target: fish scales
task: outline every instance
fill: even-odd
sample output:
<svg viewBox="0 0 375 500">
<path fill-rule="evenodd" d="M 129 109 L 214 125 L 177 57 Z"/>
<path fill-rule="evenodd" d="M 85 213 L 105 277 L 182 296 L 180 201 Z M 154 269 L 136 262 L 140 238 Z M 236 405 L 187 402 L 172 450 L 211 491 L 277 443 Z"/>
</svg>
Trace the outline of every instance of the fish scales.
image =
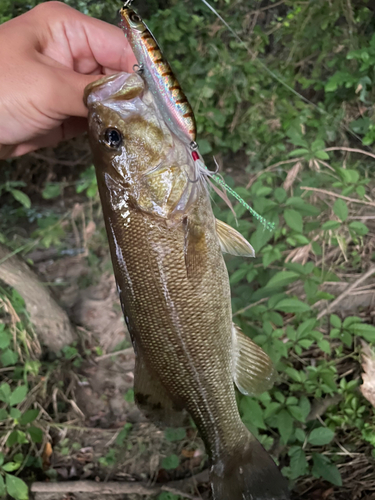
<svg viewBox="0 0 375 500">
<path fill-rule="evenodd" d="M 273 366 L 267 355 L 232 324 L 229 280 L 222 252 L 253 257 L 253 248 L 237 231 L 214 218 L 205 176 L 195 179 L 195 167 L 188 145 L 171 131 L 155 99 L 139 75 L 118 74 L 95 82 L 84 91 L 89 111 L 89 134 L 113 265 L 123 311 L 136 354 L 135 379 L 135 400 L 142 410 L 155 421 L 176 425 L 187 411 L 195 422 L 212 462 L 211 483 L 215 500 L 289 500 L 285 481 L 273 461 L 241 421 L 237 406 L 234 382 L 244 394 L 255 393 L 271 388 L 274 378 Z"/>
</svg>

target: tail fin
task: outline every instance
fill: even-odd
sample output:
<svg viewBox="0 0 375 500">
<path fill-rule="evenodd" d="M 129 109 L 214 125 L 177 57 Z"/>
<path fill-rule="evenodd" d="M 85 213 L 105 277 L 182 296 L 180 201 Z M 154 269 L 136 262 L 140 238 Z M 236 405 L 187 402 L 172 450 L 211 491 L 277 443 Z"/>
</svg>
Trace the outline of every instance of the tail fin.
<svg viewBox="0 0 375 500">
<path fill-rule="evenodd" d="M 211 483 L 214 500 L 289 500 L 290 496 L 288 491 L 287 482 L 281 474 L 271 457 L 256 439 L 251 437 L 241 452 L 235 454 L 215 463 L 211 469 Z"/>
</svg>

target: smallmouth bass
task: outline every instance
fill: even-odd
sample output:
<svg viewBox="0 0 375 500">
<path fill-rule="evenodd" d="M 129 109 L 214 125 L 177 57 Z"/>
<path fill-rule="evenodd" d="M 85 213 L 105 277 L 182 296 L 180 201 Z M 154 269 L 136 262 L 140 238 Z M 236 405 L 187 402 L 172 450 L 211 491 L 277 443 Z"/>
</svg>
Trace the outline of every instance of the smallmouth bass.
<svg viewBox="0 0 375 500">
<path fill-rule="evenodd" d="M 136 402 L 150 419 L 170 425 L 181 425 L 183 411 L 187 411 L 195 422 L 212 462 L 211 479 L 214 500 L 288 500 L 287 484 L 272 459 L 241 421 L 236 402 L 234 382 L 243 394 L 256 394 L 271 387 L 275 376 L 271 361 L 266 354 L 232 323 L 229 280 L 222 252 L 250 257 L 254 255 L 252 247 L 236 230 L 214 218 L 205 176 L 196 166 L 188 145 L 170 130 L 152 94 L 139 75 L 120 74 L 104 78 L 86 87 L 85 98 L 89 111 L 89 134 L 113 265 L 121 303 L 136 355 L 134 389 Z"/>
</svg>

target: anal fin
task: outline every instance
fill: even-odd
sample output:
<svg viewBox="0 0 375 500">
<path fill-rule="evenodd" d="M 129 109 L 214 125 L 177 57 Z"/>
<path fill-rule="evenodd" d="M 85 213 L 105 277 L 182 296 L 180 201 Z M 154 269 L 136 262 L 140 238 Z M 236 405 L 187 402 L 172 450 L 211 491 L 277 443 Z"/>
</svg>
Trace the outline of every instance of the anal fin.
<svg viewBox="0 0 375 500">
<path fill-rule="evenodd" d="M 134 393 L 135 401 L 137 405 L 145 415 L 148 418 L 157 425 L 162 424 L 171 427 L 179 427 L 184 426 L 186 419 L 186 414 L 174 404 L 166 390 L 155 375 L 151 373 L 143 361 L 137 355 L 134 376 Z"/>
<path fill-rule="evenodd" d="M 255 257 L 255 252 L 253 248 L 247 240 L 236 230 L 227 224 L 217 219 L 216 220 L 216 229 L 218 237 L 220 242 L 220 246 L 223 253 L 227 253 L 238 256 L 249 257 Z"/>
<path fill-rule="evenodd" d="M 277 375 L 276 371 L 270 358 L 263 350 L 241 331 L 237 325 L 233 324 L 233 353 L 234 371 L 233 376 L 235 384 L 242 394 L 247 395 L 257 395 L 270 389 L 273 385 Z"/>
</svg>

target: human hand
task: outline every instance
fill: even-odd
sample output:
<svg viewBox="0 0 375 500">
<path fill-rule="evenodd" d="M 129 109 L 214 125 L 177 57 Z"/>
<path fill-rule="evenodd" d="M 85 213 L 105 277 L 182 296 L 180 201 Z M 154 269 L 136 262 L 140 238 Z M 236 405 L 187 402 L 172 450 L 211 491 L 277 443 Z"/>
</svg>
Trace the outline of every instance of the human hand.
<svg viewBox="0 0 375 500">
<path fill-rule="evenodd" d="M 0 158 L 18 156 L 41 147 L 56 145 L 59 141 L 73 137 L 85 131 L 87 126 L 87 110 L 83 102 L 83 93 L 85 86 L 104 75 L 121 71 L 132 72 L 133 65 L 137 62 L 129 45 L 121 29 L 99 20 L 87 16 L 60 2 L 47 2 L 37 6 L 28 12 L 0 26 Z"/>
</svg>

